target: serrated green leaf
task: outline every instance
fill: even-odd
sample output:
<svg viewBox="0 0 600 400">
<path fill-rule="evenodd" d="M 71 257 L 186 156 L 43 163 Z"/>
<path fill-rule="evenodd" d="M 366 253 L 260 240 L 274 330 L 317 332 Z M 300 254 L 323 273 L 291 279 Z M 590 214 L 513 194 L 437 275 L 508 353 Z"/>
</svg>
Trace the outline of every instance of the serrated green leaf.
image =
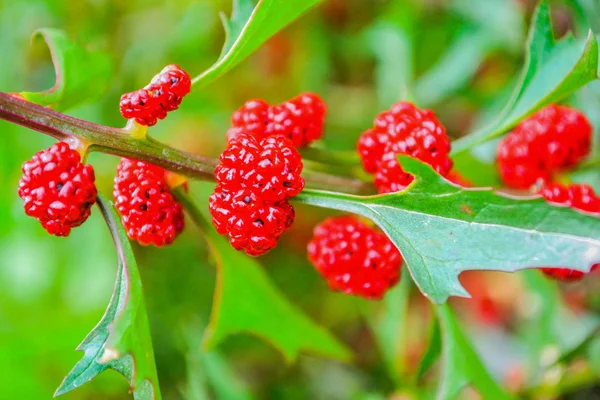
<svg viewBox="0 0 600 400">
<path fill-rule="evenodd" d="M 473 133 L 453 142 L 452 156 L 457 159 L 467 153 L 470 149 L 479 144 L 501 135 L 513 127 L 524 118 L 545 106 L 563 99 L 584 85 L 598 78 L 598 45 L 595 37 L 591 31 L 585 40 L 577 40 L 570 35 L 557 42 L 554 38 L 547 0 L 541 0 L 536 10 L 529 34 L 526 61 L 521 74 L 521 78 L 514 91 L 513 95 L 496 121 L 482 130 Z M 469 171 L 465 169 L 465 174 L 469 178 Z"/>
<path fill-rule="evenodd" d="M 41 38 L 45 41 L 50 51 L 55 70 L 56 80 L 54 86 L 46 91 L 38 92 L 24 92 L 20 93 L 26 100 L 61 111 L 86 102 L 91 102 L 100 97 L 109 86 L 112 78 L 112 62 L 108 55 L 103 52 L 90 50 L 71 40 L 64 31 L 52 28 L 43 28 L 34 32 L 32 40 Z"/>
<path fill-rule="evenodd" d="M 371 219 L 386 233 L 401 251 L 407 267 L 420 290 L 434 303 L 443 303 L 451 295 L 470 296 L 458 281 L 458 275 L 465 270 L 496 270 L 510 272 L 522 269 L 544 266 L 566 267 L 581 271 L 589 271 L 592 264 L 600 261 L 600 219 L 569 208 L 553 206 L 540 198 L 519 198 L 498 194 L 488 188 L 467 189 L 455 186 L 436 173 L 430 166 L 408 156 L 400 155 L 399 159 L 404 170 L 415 176 L 413 183 L 402 192 L 376 196 L 357 196 L 306 189 L 294 199 L 305 203 L 359 214 Z"/>
<path fill-rule="evenodd" d="M 200 85 L 207 84 L 230 70 L 253 52 L 272 36 L 314 6 L 324 0 L 260 0 L 254 8 L 252 0 L 234 0 L 231 19 L 222 16 L 224 26 L 226 34 L 226 40 L 219 59 L 207 70 L 193 79 L 193 84 Z"/>
<path fill-rule="evenodd" d="M 455 399 L 466 386 L 470 385 L 477 389 L 482 398 L 492 400 L 511 399 L 495 381 L 491 378 L 460 327 L 448 304 L 436 307 L 436 312 L 440 325 L 441 330 L 443 363 L 441 380 L 436 399 L 445 400 Z"/>
<path fill-rule="evenodd" d="M 230 335 L 241 333 L 248 333 L 262 338 L 279 350 L 288 362 L 293 362 L 301 352 L 343 360 L 350 360 L 351 352 L 322 327 L 314 323 L 288 301 L 280 290 L 273 285 L 259 263 L 254 259 L 232 248 L 228 241 L 216 232 L 212 226 L 184 192 L 178 190 L 177 196 L 192 218 L 203 231 L 207 240 L 218 269 L 218 274 L 210 323 L 205 333 L 204 343 L 205 349 L 212 349 Z"/>
<path fill-rule="evenodd" d="M 69 373 L 55 393 L 56 396 L 66 393 L 86 383 L 107 369 L 114 369 L 123 375 L 129 382 L 136 400 L 160 400 L 161 398 L 154 359 L 154 355 L 140 277 L 129 241 L 114 208 L 103 197 L 99 195 L 98 204 L 113 237 L 118 257 L 117 277 L 112 297 L 104 315 L 98 324 L 76 349 L 84 352 L 84 356 Z"/>
</svg>

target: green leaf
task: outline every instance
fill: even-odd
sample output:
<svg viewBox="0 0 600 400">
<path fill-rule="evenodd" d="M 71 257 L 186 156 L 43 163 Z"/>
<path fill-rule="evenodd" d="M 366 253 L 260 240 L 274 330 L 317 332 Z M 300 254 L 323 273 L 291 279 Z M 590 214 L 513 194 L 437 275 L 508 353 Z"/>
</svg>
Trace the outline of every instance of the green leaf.
<svg viewBox="0 0 600 400">
<path fill-rule="evenodd" d="M 496 400 L 512 398 L 491 378 L 466 337 L 448 305 L 436 306 L 436 311 L 441 328 L 443 365 L 441 382 L 438 391 L 437 398 L 445 400 L 455 399 L 466 386 L 470 385 L 476 388 L 484 399 Z"/>
<path fill-rule="evenodd" d="M 48 46 L 50 51 L 55 70 L 56 80 L 54 86 L 46 91 L 38 92 L 21 92 L 20 94 L 28 101 L 62 111 L 85 102 L 91 102 L 99 98 L 110 85 L 112 77 L 112 62 L 108 55 L 103 52 L 90 50 L 83 46 L 71 40 L 62 29 L 43 28 L 34 32 L 32 40 L 40 38 L 44 40 Z"/>
<path fill-rule="evenodd" d="M 439 320 L 434 319 L 431 325 L 427 344 L 427 348 L 420 361 L 415 375 L 417 380 L 421 380 L 427 372 L 435 363 L 441 354 L 442 348 L 442 344 Z"/>
<path fill-rule="evenodd" d="M 179 190 L 175 194 L 205 235 L 218 269 L 218 274 L 210 323 L 205 333 L 204 344 L 205 348 L 212 349 L 230 335 L 240 333 L 250 333 L 267 341 L 280 351 L 288 363 L 294 361 L 301 352 L 348 361 L 351 356 L 350 351 L 322 327 L 314 323 L 288 301 L 280 290 L 272 284 L 263 269 L 255 259 L 235 250 L 224 237 L 218 234 L 206 218 L 183 191 Z"/>
<path fill-rule="evenodd" d="M 577 40 L 570 35 L 559 41 L 554 40 L 552 27 L 547 0 L 541 0 L 536 10 L 529 34 L 526 59 L 520 80 L 515 89 L 511 98 L 499 117 L 494 123 L 479 131 L 466 136 L 454 142 L 452 153 L 453 157 L 458 157 L 476 145 L 501 135 L 514 126 L 524 118 L 548 104 L 560 101 L 584 85 L 598 78 L 598 45 L 595 37 L 591 31 L 585 40 Z"/>
<path fill-rule="evenodd" d="M 469 296 L 458 280 L 458 275 L 465 270 L 495 270 L 511 272 L 522 269 L 544 266 L 566 267 L 587 272 L 593 263 L 600 261 L 600 219 L 568 208 L 552 206 L 540 198 L 518 198 L 498 194 L 487 188 L 467 189 L 455 186 L 439 175 L 428 165 L 401 154 L 399 158 L 404 170 L 415 176 L 413 183 L 404 191 L 387 195 L 371 196 L 357 196 L 306 189 L 294 199 L 305 203 L 359 214 L 371 219 L 386 233 L 401 251 L 407 267 L 420 290 L 435 303 L 444 303 L 450 295 Z"/>
<path fill-rule="evenodd" d="M 98 204 L 113 237 L 119 262 L 114 290 L 105 314 L 97 325 L 76 349 L 84 351 L 84 356 L 75 366 L 55 392 L 55 396 L 66 393 L 86 383 L 107 369 L 114 369 L 123 375 L 129 382 L 136 400 L 157 400 L 161 399 L 148 320 L 145 307 L 141 281 L 131 246 L 116 211 L 103 197 L 99 195 Z"/>
<path fill-rule="evenodd" d="M 222 18 L 226 35 L 226 40 L 219 59 L 207 70 L 192 80 L 193 84 L 205 85 L 227 72 L 252 53 L 272 36 L 299 17 L 311 8 L 323 0 L 260 0 L 254 8 L 252 0 L 233 0 L 232 16 L 229 20 L 222 14 Z"/>
</svg>

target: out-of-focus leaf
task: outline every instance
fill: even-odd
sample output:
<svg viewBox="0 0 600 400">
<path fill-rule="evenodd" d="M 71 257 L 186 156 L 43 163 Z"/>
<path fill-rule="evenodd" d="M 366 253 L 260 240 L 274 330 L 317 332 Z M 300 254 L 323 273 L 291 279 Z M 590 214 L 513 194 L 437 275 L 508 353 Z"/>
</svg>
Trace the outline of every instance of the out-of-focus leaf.
<svg viewBox="0 0 600 400">
<path fill-rule="evenodd" d="M 522 72 L 520 81 L 516 87 L 512 97 L 497 120 L 485 128 L 459 139 L 453 143 L 452 155 L 455 159 L 460 157 L 470 149 L 479 144 L 501 135 L 518 123 L 524 118 L 548 104 L 559 101 L 589 82 L 598 78 L 598 46 L 595 36 L 590 33 L 585 40 L 577 40 L 570 35 L 559 41 L 555 41 L 550 18 L 550 11 L 546 0 L 541 0 L 536 10 L 529 34 L 526 62 Z M 464 169 L 465 176 L 469 179 L 469 171 Z"/>
<path fill-rule="evenodd" d="M 469 296 L 458 280 L 458 275 L 465 270 L 496 270 L 510 272 L 526 268 L 545 266 L 567 267 L 588 272 L 592 264 L 600 261 L 600 219 L 568 208 L 552 206 L 541 198 L 517 198 L 500 195 L 487 188 L 467 189 L 455 186 L 436 173 L 429 165 L 401 154 L 399 160 L 404 170 L 415 176 L 414 182 L 402 192 L 376 196 L 354 196 L 345 194 L 312 190 L 306 190 L 294 199 L 305 203 L 359 214 L 371 219 L 391 238 L 402 253 L 405 263 L 418 287 L 434 303 L 444 303 L 450 295 Z"/>
<path fill-rule="evenodd" d="M 108 201 L 99 196 L 98 205 L 111 232 L 116 249 L 119 262 L 114 290 L 106 312 L 98 324 L 79 346 L 78 350 L 84 351 L 84 356 L 75 366 L 56 391 L 55 396 L 66 393 L 86 383 L 107 369 L 114 369 L 123 375 L 129 382 L 136 400 L 157 400 L 161 399 L 148 320 L 144 300 L 141 281 L 131 246 L 118 215 Z"/>
<path fill-rule="evenodd" d="M 268 39 L 322 0 L 259 0 L 255 7 L 252 0 L 233 0 L 233 8 L 231 18 L 227 19 L 223 14 L 222 19 L 226 34 L 226 40 L 219 59 L 207 70 L 193 79 L 192 83 L 204 85 L 224 74 L 252 53 Z"/>
<path fill-rule="evenodd" d="M 188 211 L 193 219 L 203 231 L 210 247 L 218 269 L 218 274 L 210 323 L 205 333 L 204 344 L 205 348 L 212 349 L 230 335 L 238 333 L 251 333 L 269 342 L 282 353 L 287 362 L 292 362 L 302 352 L 343 360 L 350 360 L 350 351 L 322 327 L 309 320 L 301 311 L 294 307 L 270 281 L 261 266 L 252 258 L 232 248 L 226 239 L 218 234 L 206 218 L 184 192 L 177 191 L 178 198 Z"/>
<path fill-rule="evenodd" d="M 50 51 L 55 70 L 56 80 L 54 86 L 46 91 L 38 92 L 24 92 L 20 93 L 26 100 L 61 111 L 86 102 L 91 102 L 102 96 L 110 84 L 112 77 L 112 63 L 110 58 L 105 52 L 90 50 L 70 39 L 64 31 L 52 28 L 42 28 L 33 33 L 33 39 L 42 38 L 46 43 Z"/>
<path fill-rule="evenodd" d="M 440 328 L 439 323 L 437 319 L 432 322 L 430 330 L 427 344 L 427 348 L 420 361 L 416 373 L 416 379 L 420 380 L 435 363 L 439 357 L 441 353 L 442 349 L 442 345 Z"/>
<path fill-rule="evenodd" d="M 477 389 L 482 398 L 497 400 L 511 398 L 490 376 L 469 342 L 449 306 L 447 304 L 435 307 L 441 330 L 443 363 L 441 383 L 438 389 L 437 398 L 445 400 L 455 399 L 466 386 L 470 385 Z"/>
</svg>

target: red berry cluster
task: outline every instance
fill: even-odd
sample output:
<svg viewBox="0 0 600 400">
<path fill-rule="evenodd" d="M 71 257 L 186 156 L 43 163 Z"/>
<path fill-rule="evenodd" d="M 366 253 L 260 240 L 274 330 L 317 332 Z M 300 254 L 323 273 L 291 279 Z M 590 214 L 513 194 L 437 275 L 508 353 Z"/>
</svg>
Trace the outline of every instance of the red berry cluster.
<svg viewBox="0 0 600 400">
<path fill-rule="evenodd" d="M 191 86 L 191 77 L 177 65 L 167 65 L 160 73 L 155 76 L 147 86 L 134 92 L 126 93 L 121 96 L 120 107 L 121 114 L 124 118 L 131 119 L 135 119 L 140 125 L 151 126 L 155 125 L 158 119 L 164 119 L 169 111 L 176 110 L 180 104 L 184 96 L 190 92 Z"/>
<path fill-rule="evenodd" d="M 563 169 L 572 167 L 588 154 L 591 142 L 592 128 L 585 116 L 581 112 L 564 106 L 550 105 L 523 121 L 509 134 L 502 140 L 498 148 L 497 159 L 500 175 L 506 185 L 516 188 L 527 188 L 539 182 L 547 182 L 552 180 L 554 174 Z"/>
<path fill-rule="evenodd" d="M 157 166 L 139 161 L 122 158 L 117 169 L 117 174 L 114 181 L 114 196 L 116 200 L 116 207 L 122 218 L 122 222 L 130 239 L 136 240 L 143 245 L 163 246 L 172 243 L 178 234 L 184 229 L 184 218 L 182 206 L 176 201 L 170 191 L 165 179 L 165 170 Z"/>
<path fill-rule="evenodd" d="M 364 168 L 367 172 L 375 174 L 375 185 L 380 193 L 386 193 L 400 191 L 412 182 L 413 176 L 402 170 L 397 158 L 397 154 L 406 154 L 429 164 L 439 173 L 445 176 L 451 170 L 453 163 L 449 156 L 451 145 L 444 127 L 437 119 L 433 112 L 429 110 L 421 110 L 409 102 L 400 102 L 395 104 L 388 110 L 378 115 L 374 122 L 374 126 L 363 133 L 359 139 L 357 147 Z"/>
<path fill-rule="evenodd" d="M 258 99 L 248 101 L 232 115 L 232 126 L 227 133 L 228 140 L 232 140 L 240 134 L 250 134 L 259 140 L 272 135 L 282 135 L 290 139 L 296 148 L 305 146 L 318 139 L 322 136 L 326 111 L 326 107 L 322 99 L 316 93 L 303 93 L 278 105 L 271 106 L 265 101 Z"/>
<path fill-rule="evenodd" d="M 583 184 L 572 184 L 567 186 L 557 183 L 551 183 L 543 186 L 540 193 L 548 202 L 570 207 L 579 210 L 591 213 L 600 213 L 600 197 L 598 197 L 590 186 Z M 585 274 L 582 272 L 566 268 L 540 268 L 547 275 L 554 278 L 564 280 L 577 280 L 582 278 Z M 600 264 L 595 264 L 591 270 L 595 270 Z"/>
<path fill-rule="evenodd" d="M 314 235 L 308 246 L 308 254 L 311 262 L 327 281 L 331 289 L 358 296 L 371 299 L 380 299 L 385 293 L 389 289 L 397 283 L 400 277 L 400 270 L 402 259 L 400 254 L 388 237 L 350 216 L 343 216 L 334 218 L 328 218 L 314 229 Z"/>
<path fill-rule="evenodd" d="M 26 214 L 38 219 L 44 228 L 51 234 L 58 236 L 68 236 L 72 228 L 80 225 L 87 220 L 91 212 L 91 207 L 96 202 L 97 192 L 94 171 L 92 166 L 82 164 L 80 154 L 69 147 L 68 143 L 58 142 L 51 147 L 35 154 L 32 159 L 24 163 L 22 167 L 23 174 L 19 182 L 19 195 L 24 201 L 24 207 Z"/>
<path fill-rule="evenodd" d="M 221 163 L 216 167 L 215 176 L 218 184 L 210 198 L 209 205 L 213 223 L 220 234 L 227 234 L 233 247 L 253 256 L 261 255 L 275 247 L 282 233 L 291 226 L 294 219 L 294 208 L 288 203 L 289 198 L 298 194 L 304 188 L 304 181 L 300 174 L 302 170 L 302 159 L 290 139 L 284 136 L 269 136 L 261 139 L 252 134 L 238 133 L 230 142 L 220 157 Z"/>
</svg>

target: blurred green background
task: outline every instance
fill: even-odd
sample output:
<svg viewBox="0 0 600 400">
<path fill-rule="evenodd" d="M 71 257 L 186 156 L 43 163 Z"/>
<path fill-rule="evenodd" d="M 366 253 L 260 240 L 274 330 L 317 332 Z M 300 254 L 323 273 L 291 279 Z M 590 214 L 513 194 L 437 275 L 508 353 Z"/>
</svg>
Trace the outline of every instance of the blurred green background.
<svg viewBox="0 0 600 400">
<path fill-rule="evenodd" d="M 406 86 L 419 106 L 433 108 L 452 136 L 457 138 L 494 115 L 508 94 L 523 59 L 525 32 L 535 2 L 520 0 L 328 0 L 270 40 L 244 63 L 210 85 L 191 92 L 177 112 L 150 130 L 152 136 L 192 152 L 215 156 L 222 150 L 231 113 L 245 101 L 256 96 L 275 104 L 305 91 L 315 91 L 324 98 L 329 108 L 325 146 L 353 150 L 357 136 L 371 124 L 375 115 L 406 94 Z M 256 398 L 314 399 L 387 398 L 395 388 L 361 311 L 374 305 L 328 291 L 324 282 L 306 261 L 305 250 L 313 226 L 326 215 L 322 210 L 299 208 L 297 222 L 276 250 L 259 259 L 275 282 L 294 303 L 356 351 L 356 362 L 351 365 L 305 356 L 289 367 L 272 347 L 252 337 L 240 336 L 229 339 L 216 353 L 201 354 L 199 342 L 210 313 L 215 276 L 203 238 L 188 219 L 185 233 L 170 248 L 136 247 L 148 307 L 162 393 L 165 399 L 209 399 L 213 385 L 235 386 L 229 373 Z M 51 138 L 0 121 L 0 399 L 49 399 L 62 379 L 82 355 L 74 350 L 102 316 L 112 290 L 117 262 L 109 235 L 96 209 L 88 222 L 66 238 L 51 237 L 24 212 L 16 191 L 22 161 L 53 142 Z M 88 46 L 109 51 L 115 66 L 111 88 L 100 101 L 69 110 L 69 114 L 101 124 L 119 126 L 125 124 L 118 111 L 119 94 L 141 87 L 166 64 L 176 63 L 195 76 L 215 61 L 225 37 L 217 13 L 232 10 L 228 0 L 127 1 L 115 0 L 0 0 L 0 91 L 40 91 L 53 85 L 54 73 L 46 46 L 40 40 L 30 46 L 30 35 L 39 27 L 57 27 Z M 578 35 L 590 21 L 600 22 L 600 6 L 594 0 L 553 1 L 553 18 L 558 35 L 574 28 Z M 67 399 L 128 399 L 126 381 L 112 370 L 62 398 Z M 93 153 L 89 161 L 94 164 L 100 191 L 110 195 L 117 158 Z M 424 337 L 428 320 L 416 318 L 427 308 L 418 302 L 409 339 Z M 511 350 L 518 362 L 519 346 L 511 342 L 498 364 L 510 363 Z M 479 348 L 489 347 L 490 336 L 480 335 Z M 591 88 L 586 94 L 599 101 Z"/>
</svg>

